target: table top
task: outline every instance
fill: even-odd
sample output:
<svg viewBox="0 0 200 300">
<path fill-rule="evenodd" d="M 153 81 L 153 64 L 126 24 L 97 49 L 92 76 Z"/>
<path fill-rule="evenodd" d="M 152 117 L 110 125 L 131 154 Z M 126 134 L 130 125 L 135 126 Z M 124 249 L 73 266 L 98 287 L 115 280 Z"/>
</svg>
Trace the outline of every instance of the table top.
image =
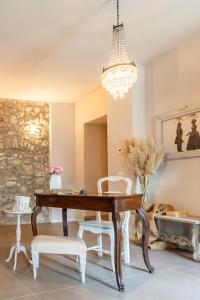
<svg viewBox="0 0 200 300">
<path fill-rule="evenodd" d="M 175 217 L 163 215 L 156 215 L 155 218 L 158 219 L 171 221 L 178 222 L 194 224 L 200 225 L 200 216 L 194 216 L 190 215 L 186 217 Z"/>
<path fill-rule="evenodd" d="M 92 193 L 82 194 L 78 193 L 68 194 L 63 194 L 48 192 L 43 193 L 35 193 L 36 199 L 36 207 L 55 207 L 75 209 L 87 210 L 107 212 L 121 212 L 136 209 L 142 207 L 142 195 L 138 194 L 131 194 L 131 195 L 123 193 L 118 194 L 114 193 Z"/>
<path fill-rule="evenodd" d="M 85 197 L 86 198 L 98 198 L 103 199 L 103 198 L 107 199 L 114 198 L 120 199 L 127 198 L 139 197 L 143 195 L 141 194 L 128 194 L 120 192 L 105 192 L 101 193 L 93 192 L 89 192 L 85 194 L 81 194 L 78 192 L 70 193 L 54 192 L 48 191 L 50 192 L 36 193 L 35 194 L 36 197 L 41 196 L 49 196 L 64 197 L 62 196 L 77 198 Z"/>
</svg>

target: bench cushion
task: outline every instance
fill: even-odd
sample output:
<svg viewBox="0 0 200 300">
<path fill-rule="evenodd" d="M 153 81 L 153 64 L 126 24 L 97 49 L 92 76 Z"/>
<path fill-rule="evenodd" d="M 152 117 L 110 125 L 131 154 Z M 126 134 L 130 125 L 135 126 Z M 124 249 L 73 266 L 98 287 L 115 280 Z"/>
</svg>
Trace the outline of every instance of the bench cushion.
<svg viewBox="0 0 200 300">
<path fill-rule="evenodd" d="M 32 242 L 31 245 L 31 250 L 36 252 L 43 253 L 51 253 L 75 255 L 86 254 L 87 248 L 85 243 L 83 239 L 76 237 L 53 236 L 47 235 L 39 235 L 34 237 Z"/>
</svg>

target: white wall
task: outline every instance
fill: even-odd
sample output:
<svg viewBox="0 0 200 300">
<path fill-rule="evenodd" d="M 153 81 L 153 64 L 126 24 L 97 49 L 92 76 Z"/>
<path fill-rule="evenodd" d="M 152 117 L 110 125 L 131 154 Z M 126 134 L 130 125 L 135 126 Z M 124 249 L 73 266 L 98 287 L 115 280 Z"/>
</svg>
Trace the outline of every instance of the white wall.
<svg viewBox="0 0 200 300">
<path fill-rule="evenodd" d="M 129 138 L 132 134 L 133 114 L 132 116 L 133 96 L 131 89 L 128 94 L 125 95 L 124 99 L 118 99 L 114 100 L 111 96 L 109 96 L 108 103 L 107 127 L 108 129 L 108 175 L 118 175 L 119 172 L 123 176 L 127 175 L 128 171 L 124 161 L 124 157 L 121 153 L 119 154 L 117 150 L 123 143 L 124 139 Z"/>
<path fill-rule="evenodd" d="M 109 97 L 108 104 L 108 118 L 107 116 L 108 124 L 108 167 L 109 175 L 115 175 L 119 172 L 124 176 L 133 177 L 132 173 L 128 170 L 126 161 L 123 155 L 118 153 L 117 152 L 118 147 L 122 146 L 124 139 L 131 138 L 132 136 L 143 137 L 146 133 L 146 115 L 145 92 L 145 70 L 144 66 L 137 66 L 138 70 L 138 81 L 134 84 L 132 89 L 126 94 L 124 99 L 115 100 L 111 97 Z"/>
<path fill-rule="evenodd" d="M 75 136 L 75 109 L 74 104 L 62 103 L 51 103 L 50 106 L 50 165 L 54 166 L 59 165 L 63 166 L 64 170 L 61 175 L 63 188 L 74 188 L 75 184 L 75 172 L 74 168 L 75 164 L 75 154 L 74 156 L 75 148 L 75 142 L 74 144 Z M 58 222 L 62 220 L 61 215 L 61 209 L 51 209 L 51 215 L 50 217 L 52 222 Z M 74 214 L 73 210 L 69 210 L 68 219 L 74 219 Z"/>
<path fill-rule="evenodd" d="M 155 116 L 172 110 L 181 108 L 186 105 L 190 105 L 200 103 L 200 86 L 199 82 L 200 74 L 200 62 L 199 58 L 200 48 L 200 34 L 183 43 L 178 47 L 153 59 L 146 67 L 146 91 L 148 135 L 155 135 Z M 164 166 L 160 169 L 158 174 L 153 178 L 152 187 L 153 198 L 158 201 L 172 203 L 176 209 L 184 209 L 194 214 L 200 214 L 200 207 L 199 203 L 200 197 L 199 171 L 200 167 L 200 158 L 189 158 L 170 161 L 166 161 Z M 198 120 L 198 128 L 200 132 L 200 123 Z"/>
<path fill-rule="evenodd" d="M 133 114 L 132 119 L 133 117 L 132 123 L 133 121 L 133 130 L 132 134 L 133 136 L 137 136 L 138 138 L 142 138 L 147 135 L 146 134 L 147 129 L 146 114 L 146 79 L 145 66 L 143 65 L 139 65 L 138 67 L 137 65 L 138 73 L 138 80 L 135 84 L 133 88 L 133 105 L 132 107 L 133 111 L 132 112 Z"/>
</svg>

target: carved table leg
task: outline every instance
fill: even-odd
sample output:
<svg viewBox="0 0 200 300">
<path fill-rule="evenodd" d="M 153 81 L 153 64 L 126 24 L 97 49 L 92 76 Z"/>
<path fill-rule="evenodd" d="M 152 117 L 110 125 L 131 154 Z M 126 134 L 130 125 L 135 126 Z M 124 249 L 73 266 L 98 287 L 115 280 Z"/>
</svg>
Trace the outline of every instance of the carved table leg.
<svg viewBox="0 0 200 300">
<path fill-rule="evenodd" d="M 118 285 L 119 291 L 123 291 L 124 289 L 124 285 L 122 276 L 121 263 L 121 256 L 122 238 L 122 223 L 121 218 L 119 213 L 112 213 L 112 218 L 114 229 L 115 247 L 115 268 L 116 280 Z"/>
<path fill-rule="evenodd" d="M 67 215 L 67 208 L 63 208 L 62 211 L 63 225 L 63 232 L 64 236 L 68 236 L 68 230 Z"/>
<path fill-rule="evenodd" d="M 142 222 L 142 251 L 145 264 L 147 267 L 150 273 L 152 273 L 154 272 L 154 268 L 151 265 L 149 259 L 148 251 L 149 235 L 149 224 L 147 219 L 146 214 L 143 208 L 139 208 L 141 209 L 136 209 L 136 218 L 137 220 L 139 216 L 140 217 Z"/>
<path fill-rule="evenodd" d="M 31 221 L 33 236 L 36 236 L 37 234 L 37 227 L 36 223 L 37 215 L 42 211 L 42 207 L 36 206 L 33 210 L 31 217 Z"/>
</svg>

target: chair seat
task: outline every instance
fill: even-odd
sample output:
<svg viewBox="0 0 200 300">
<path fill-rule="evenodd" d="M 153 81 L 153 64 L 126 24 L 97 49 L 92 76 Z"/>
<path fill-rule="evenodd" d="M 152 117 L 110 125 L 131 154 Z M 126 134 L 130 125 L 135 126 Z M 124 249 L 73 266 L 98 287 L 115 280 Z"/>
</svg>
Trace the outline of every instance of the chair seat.
<svg viewBox="0 0 200 300">
<path fill-rule="evenodd" d="M 39 236 L 34 237 L 31 245 L 32 251 L 35 251 L 40 253 L 65 254 L 78 255 L 82 253 L 86 253 L 87 249 L 86 245 L 83 239 L 76 237 L 70 237 L 42 235 L 37 235 Z"/>
<path fill-rule="evenodd" d="M 92 220 L 88 221 L 85 221 L 79 222 L 79 225 L 85 226 L 89 226 L 101 228 L 108 229 L 113 229 L 113 225 L 112 221 L 103 221 Z"/>
</svg>

